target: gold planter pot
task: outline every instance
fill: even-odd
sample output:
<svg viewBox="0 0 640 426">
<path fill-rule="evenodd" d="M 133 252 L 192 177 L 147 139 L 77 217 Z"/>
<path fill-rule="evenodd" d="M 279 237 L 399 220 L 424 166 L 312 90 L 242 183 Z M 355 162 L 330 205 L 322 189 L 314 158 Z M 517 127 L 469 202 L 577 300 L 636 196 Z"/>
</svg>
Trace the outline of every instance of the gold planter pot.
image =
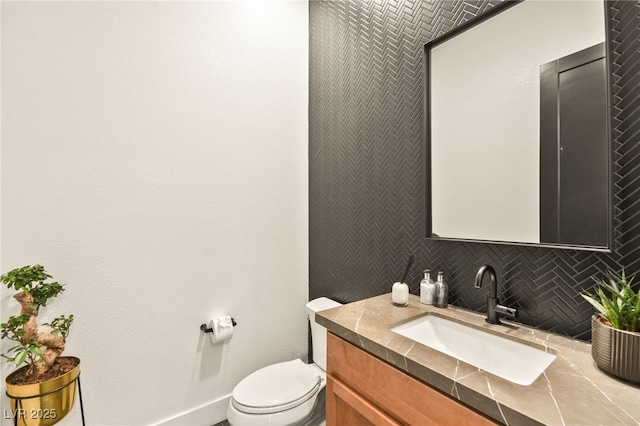
<svg viewBox="0 0 640 426">
<path fill-rule="evenodd" d="M 11 377 L 18 373 L 21 369 L 9 375 L 6 380 L 7 394 L 11 402 L 11 409 L 10 414 L 14 420 L 14 424 L 21 426 L 48 426 L 56 424 L 69 413 L 74 404 L 78 377 L 80 373 L 80 360 L 76 357 L 78 365 L 69 372 L 50 380 L 38 383 L 26 385 L 14 385 L 9 383 Z"/>
<path fill-rule="evenodd" d="M 597 315 L 593 315 L 591 320 L 592 340 L 592 356 L 598 367 L 608 373 L 633 383 L 640 384 L 640 333 L 635 333 L 616 329 L 608 326 L 599 321 Z"/>
</svg>

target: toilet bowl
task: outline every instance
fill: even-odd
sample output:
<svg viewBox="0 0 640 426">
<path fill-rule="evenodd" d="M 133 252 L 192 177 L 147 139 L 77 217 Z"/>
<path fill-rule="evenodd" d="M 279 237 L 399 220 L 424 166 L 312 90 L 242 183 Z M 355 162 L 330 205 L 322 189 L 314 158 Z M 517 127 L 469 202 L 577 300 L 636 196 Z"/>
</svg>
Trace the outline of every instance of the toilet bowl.
<svg viewBox="0 0 640 426">
<path fill-rule="evenodd" d="M 319 396 L 326 384 L 326 329 L 314 322 L 315 312 L 339 306 L 338 302 L 325 298 L 319 298 L 308 302 L 306 306 L 311 327 L 314 363 L 306 364 L 299 359 L 269 365 L 254 372 L 239 382 L 233 390 L 227 413 L 228 421 L 232 426 L 274 426 L 305 425 L 320 412 L 324 412 L 324 407 L 319 407 Z"/>
</svg>

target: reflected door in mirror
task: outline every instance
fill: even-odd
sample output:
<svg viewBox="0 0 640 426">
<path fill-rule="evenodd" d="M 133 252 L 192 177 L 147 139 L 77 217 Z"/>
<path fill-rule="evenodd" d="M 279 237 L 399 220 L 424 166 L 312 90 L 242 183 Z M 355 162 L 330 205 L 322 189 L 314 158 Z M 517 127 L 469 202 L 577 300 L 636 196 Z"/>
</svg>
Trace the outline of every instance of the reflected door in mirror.
<svg viewBox="0 0 640 426">
<path fill-rule="evenodd" d="M 602 43 L 541 66 L 541 119 L 540 218 L 541 242 L 593 246 L 606 246 L 608 241 L 609 212 L 608 167 L 604 159 L 608 158 L 607 145 L 603 143 L 607 138 L 607 120 L 606 53 L 605 47 Z"/>
</svg>

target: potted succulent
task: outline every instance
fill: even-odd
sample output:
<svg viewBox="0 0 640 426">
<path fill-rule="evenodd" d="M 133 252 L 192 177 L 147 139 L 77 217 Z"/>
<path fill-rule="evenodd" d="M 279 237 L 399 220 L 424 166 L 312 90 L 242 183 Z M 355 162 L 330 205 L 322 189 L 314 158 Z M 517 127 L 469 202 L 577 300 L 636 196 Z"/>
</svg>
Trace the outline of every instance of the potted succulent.
<svg viewBox="0 0 640 426">
<path fill-rule="evenodd" d="M 11 402 L 10 414 L 16 424 L 45 426 L 55 424 L 71 410 L 75 399 L 76 384 L 80 371 L 80 359 L 73 357 L 61 357 L 74 315 L 67 316 L 62 315 L 39 327 L 36 321 L 40 308 L 46 306 L 49 300 L 56 297 L 65 290 L 61 283 L 48 281 L 53 277 L 47 273 L 41 264 L 14 269 L 0 277 L 3 284 L 18 291 L 14 296 L 20 306 L 20 313 L 9 317 L 7 322 L 0 324 L 1 337 L 14 341 L 16 345 L 8 349 L 2 356 L 19 368 L 5 378 L 7 394 Z"/>
<path fill-rule="evenodd" d="M 633 383 L 640 384 L 640 290 L 635 293 L 631 286 L 633 277 L 627 278 L 623 269 L 620 275 L 609 270 L 607 280 L 593 278 L 596 283 L 596 293 L 583 292 L 582 296 L 598 310 L 598 315 L 593 315 L 591 320 L 592 330 L 592 356 L 598 367 L 608 373 Z"/>
</svg>

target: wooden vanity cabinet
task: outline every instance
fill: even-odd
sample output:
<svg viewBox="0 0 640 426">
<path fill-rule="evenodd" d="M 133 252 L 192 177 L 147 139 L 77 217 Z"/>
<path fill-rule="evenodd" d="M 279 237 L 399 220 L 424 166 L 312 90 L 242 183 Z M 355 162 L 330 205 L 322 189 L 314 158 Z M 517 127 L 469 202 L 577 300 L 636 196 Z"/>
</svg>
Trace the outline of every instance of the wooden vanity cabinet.
<svg viewBox="0 0 640 426">
<path fill-rule="evenodd" d="M 421 426 L 434 425 L 496 425 L 489 419 L 368 353 L 331 333 L 327 334 L 327 381 L 326 394 L 327 426 L 404 425 L 417 425 Z"/>
</svg>

